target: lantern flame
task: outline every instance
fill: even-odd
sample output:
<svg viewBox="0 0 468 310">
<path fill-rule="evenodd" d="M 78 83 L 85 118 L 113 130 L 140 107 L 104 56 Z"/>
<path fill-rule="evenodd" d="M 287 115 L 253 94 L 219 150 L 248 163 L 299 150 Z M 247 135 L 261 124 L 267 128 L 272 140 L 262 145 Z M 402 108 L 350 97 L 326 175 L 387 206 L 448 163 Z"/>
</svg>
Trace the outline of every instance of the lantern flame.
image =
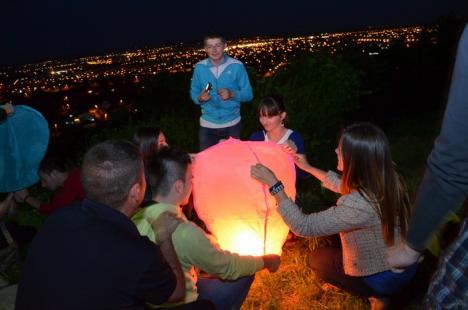
<svg viewBox="0 0 468 310">
<path fill-rule="evenodd" d="M 232 243 L 226 242 L 224 247 L 231 249 L 232 251 L 242 255 L 250 255 L 259 256 L 263 255 L 264 251 L 263 242 L 255 232 L 251 230 L 245 230 L 243 231 L 237 231 L 234 236 L 233 234 Z"/>
</svg>

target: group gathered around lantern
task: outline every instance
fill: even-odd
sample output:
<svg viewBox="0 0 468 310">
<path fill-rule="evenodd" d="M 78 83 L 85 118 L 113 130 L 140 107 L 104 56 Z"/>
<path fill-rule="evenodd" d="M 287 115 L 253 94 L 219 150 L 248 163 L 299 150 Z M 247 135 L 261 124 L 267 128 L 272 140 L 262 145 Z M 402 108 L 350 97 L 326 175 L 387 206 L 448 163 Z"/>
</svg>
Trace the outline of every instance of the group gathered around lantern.
<svg viewBox="0 0 468 310">
<path fill-rule="evenodd" d="M 322 170 L 309 164 L 302 135 L 286 127 L 287 112 L 281 96 L 274 94 L 259 100 L 258 117 L 263 130 L 253 133 L 247 141 L 240 141 L 240 102 L 252 100 L 252 90 L 243 63 L 224 54 L 226 43 L 222 36 L 205 37 L 204 43 L 208 58 L 196 64 L 191 84 L 191 98 L 202 109 L 199 130 L 200 152 L 194 155 L 167 143 L 166 136 L 159 128 L 137 128 L 132 141 L 108 140 L 95 144 L 85 153 L 78 177 L 71 183 L 72 173 L 41 172 L 39 157 L 43 157 L 49 137 L 43 117 L 28 108 L 0 107 L 4 114 L 0 121 L 1 149 L 0 167 L 13 177 L 1 181 L 1 185 L 12 192 L 0 204 L 0 220 L 14 202 L 35 204 L 25 188 L 40 179 L 44 187 L 54 185 L 56 199 L 65 203 L 58 203 L 32 241 L 24 264 L 16 298 L 16 309 L 143 309 L 150 307 L 185 309 L 240 309 L 258 272 L 265 269 L 272 273 L 279 269 L 284 244 L 290 232 L 299 237 L 326 237 L 327 245 L 304 253 L 310 268 L 324 281 L 353 294 L 368 298 L 372 309 L 388 309 L 392 297 L 401 291 L 415 276 L 421 250 L 412 250 L 404 240 L 415 225 L 410 225 L 410 202 L 404 180 L 395 168 L 386 134 L 374 124 L 365 122 L 355 123 L 342 129 L 335 147 L 337 172 Z M 466 113 L 458 113 L 461 95 L 450 98 L 447 119 L 455 122 L 444 120 L 442 138 L 437 141 L 427 174 L 424 200 L 438 179 L 435 162 L 454 155 L 444 150 L 467 146 L 466 135 L 451 144 L 453 126 L 466 127 Z M 296 200 L 296 183 L 310 176 L 318 180 L 323 187 L 340 195 L 334 205 L 320 212 L 304 213 L 300 202 Z M 466 67 L 457 63 L 455 69 L 454 92 L 466 91 Z M 460 59 L 467 63 L 468 27 L 462 37 Z M 461 268 L 465 281 L 464 291 L 453 299 L 456 308 L 466 301 L 466 269 Z M 464 249 L 459 241 L 451 253 L 466 267 L 466 252 L 456 255 L 459 248 Z M 388 254 L 406 250 L 406 258 L 399 261 Z M 444 289 L 444 298 L 459 290 L 451 281 L 452 287 Z M 73 202 L 77 187 L 86 197 Z M 23 157 L 13 155 L 22 148 L 29 152 Z M 443 274 L 438 277 L 439 283 L 453 275 Z M 35 144 L 27 143 L 27 134 L 35 138 Z M 33 133 L 25 133 L 25 125 L 29 125 Z M 465 228 L 463 243 L 468 239 Z M 429 290 L 437 290 L 436 283 Z"/>
</svg>

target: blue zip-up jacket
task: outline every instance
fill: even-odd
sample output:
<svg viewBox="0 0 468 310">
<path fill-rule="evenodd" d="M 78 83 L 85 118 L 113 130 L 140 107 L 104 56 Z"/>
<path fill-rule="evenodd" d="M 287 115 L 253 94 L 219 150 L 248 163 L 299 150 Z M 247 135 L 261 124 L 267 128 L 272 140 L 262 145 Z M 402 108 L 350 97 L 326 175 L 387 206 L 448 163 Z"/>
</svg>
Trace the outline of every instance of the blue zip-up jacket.
<svg viewBox="0 0 468 310">
<path fill-rule="evenodd" d="M 213 65 L 209 58 L 200 61 L 195 66 L 192 78 L 190 94 L 192 99 L 196 104 L 201 106 L 202 113 L 201 118 L 209 122 L 217 124 L 222 124 L 230 122 L 240 117 L 240 103 L 252 100 L 253 96 L 252 91 L 247 72 L 242 62 L 224 54 L 224 62 L 218 66 Z M 200 102 L 198 99 L 199 95 L 209 82 L 213 85 L 210 93 L 211 99 L 205 102 Z M 227 100 L 223 100 L 217 95 L 218 89 L 229 89 L 233 94 L 233 98 Z"/>
</svg>

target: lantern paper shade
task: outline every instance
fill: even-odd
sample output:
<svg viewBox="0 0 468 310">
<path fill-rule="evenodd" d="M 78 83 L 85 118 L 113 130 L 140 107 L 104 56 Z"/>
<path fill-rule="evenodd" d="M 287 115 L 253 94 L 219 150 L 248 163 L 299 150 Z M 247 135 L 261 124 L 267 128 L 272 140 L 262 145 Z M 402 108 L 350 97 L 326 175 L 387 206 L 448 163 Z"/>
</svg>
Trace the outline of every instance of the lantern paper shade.
<svg viewBox="0 0 468 310">
<path fill-rule="evenodd" d="M 276 199 L 270 194 L 267 186 L 252 178 L 250 172 L 251 166 L 257 163 L 261 163 L 270 168 L 283 183 L 288 196 L 294 199 L 296 194 L 295 185 L 295 169 L 292 157 L 283 151 L 280 146 L 275 143 L 267 142 L 242 141 L 231 138 L 203 151 L 196 156 L 193 167 L 193 189 L 194 205 L 198 215 L 217 239 L 222 249 L 244 255 L 281 254 L 281 248 L 287 236 L 289 229 L 277 211 Z"/>
<path fill-rule="evenodd" d="M 49 130 L 47 122 L 39 112 L 30 107 L 22 105 L 17 105 L 13 114 L 0 124 L 0 192 L 9 192 L 16 191 L 31 186 L 39 180 L 38 171 L 39 165 L 47 149 L 49 138 Z"/>
</svg>

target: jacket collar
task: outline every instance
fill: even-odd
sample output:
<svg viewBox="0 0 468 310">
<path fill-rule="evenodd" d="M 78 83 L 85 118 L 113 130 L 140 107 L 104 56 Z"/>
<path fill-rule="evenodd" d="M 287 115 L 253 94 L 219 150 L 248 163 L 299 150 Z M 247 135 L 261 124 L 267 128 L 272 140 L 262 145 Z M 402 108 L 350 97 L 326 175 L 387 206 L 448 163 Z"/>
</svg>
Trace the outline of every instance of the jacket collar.
<svg viewBox="0 0 468 310">
<path fill-rule="evenodd" d="M 132 233 L 139 235 L 138 231 L 136 227 L 133 223 L 126 215 L 115 209 L 98 202 L 86 198 L 82 201 L 81 206 L 82 210 L 87 213 L 91 216 L 98 219 L 105 221 L 111 222 Z"/>
<path fill-rule="evenodd" d="M 216 66 L 220 66 L 222 65 L 227 61 L 228 57 L 224 52 L 223 57 L 222 61 Z M 208 67 L 213 67 L 215 66 L 212 61 L 209 57 L 207 63 Z"/>
</svg>

